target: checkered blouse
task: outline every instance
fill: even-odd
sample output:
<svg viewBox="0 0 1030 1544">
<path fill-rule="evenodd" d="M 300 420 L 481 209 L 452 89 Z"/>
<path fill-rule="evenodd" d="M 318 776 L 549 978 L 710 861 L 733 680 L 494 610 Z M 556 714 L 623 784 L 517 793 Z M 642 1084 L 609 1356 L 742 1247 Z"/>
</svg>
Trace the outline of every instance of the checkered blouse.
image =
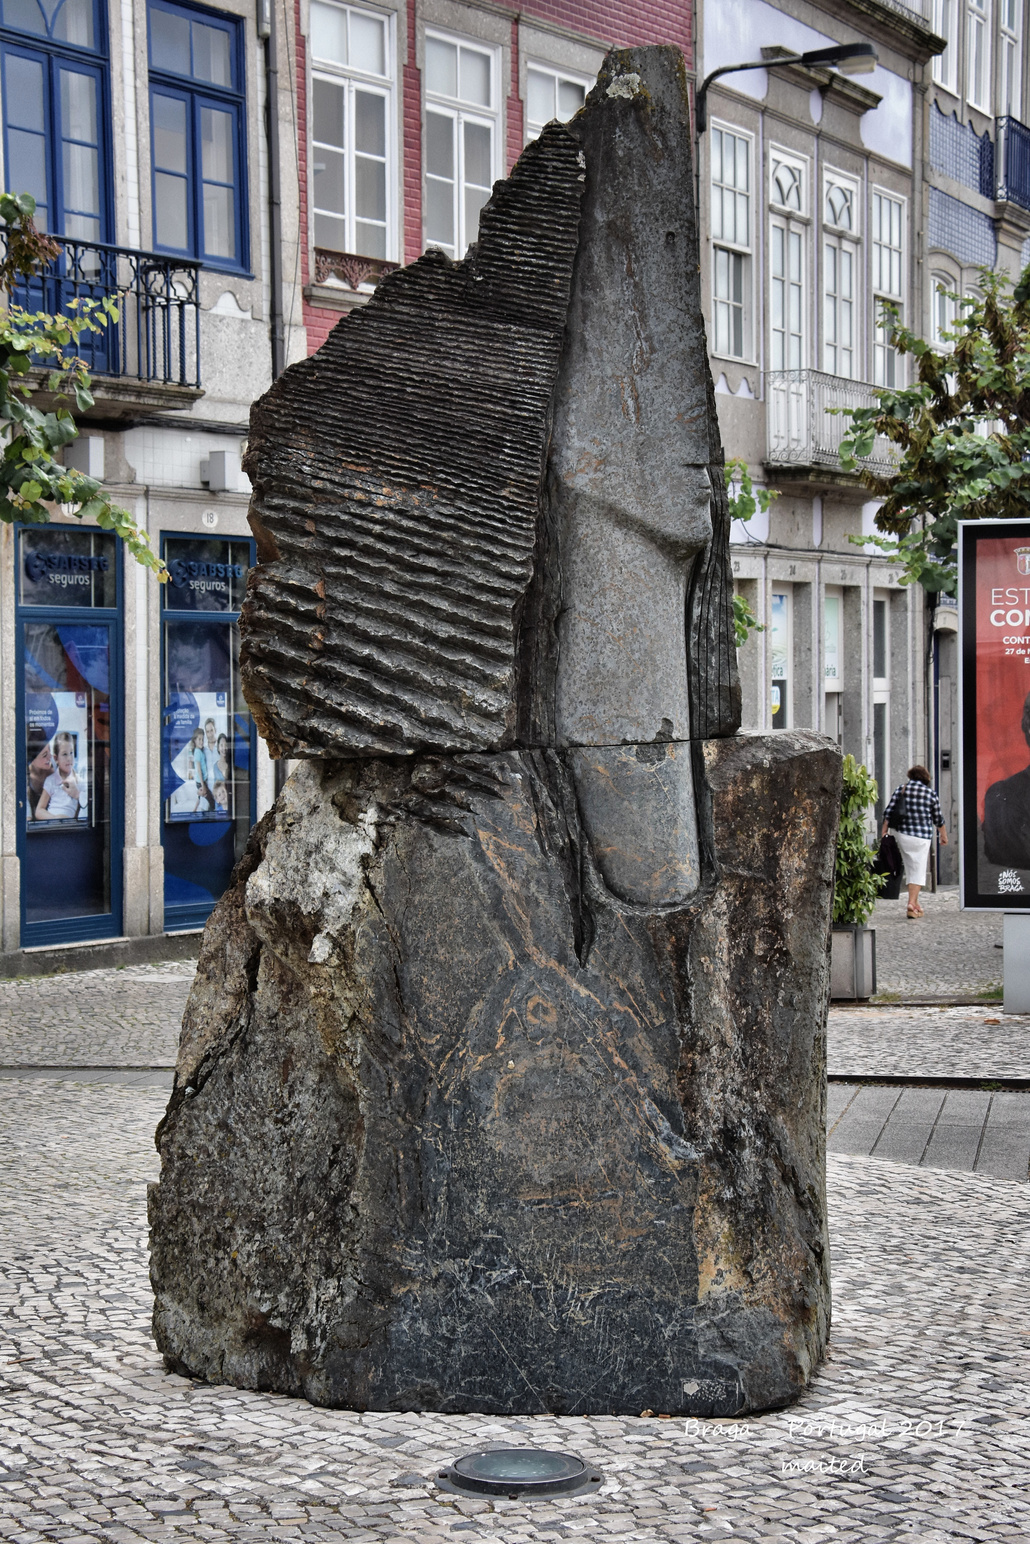
<svg viewBox="0 0 1030 1544">
<path fill-rule="evenodd" d="M 884 819 L 889 822 L 900 798 L 904 794 L 904 808 L 899 829 L 902 834 L 927 839 L 933 838 L 936 829 L 944 824 L 937 792 L 920 781 L 913 779 L 896 787 L 884 812 Z"/>
</svg>

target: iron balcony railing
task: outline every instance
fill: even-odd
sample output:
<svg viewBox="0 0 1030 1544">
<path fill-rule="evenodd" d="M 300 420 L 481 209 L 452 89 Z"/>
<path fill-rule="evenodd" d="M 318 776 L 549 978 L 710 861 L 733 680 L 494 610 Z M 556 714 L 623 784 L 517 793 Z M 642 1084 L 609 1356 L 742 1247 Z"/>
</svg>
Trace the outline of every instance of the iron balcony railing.
<svg viewBox="0 0 1030 1544">
<path fill-rule="evenodd" d="M 767 409 L 767 463 L 773 466 L 842 469 L 838 449 L 851 421 L 848 417 L 831 409 L 854 408 L 874 405 L 873 388 L 867 384 L 815 370 L 766 371 L 765 390 Z M 895 457 L 886 438 L 876 437 L 871 455 L 860 464 L 875 472 L 886 472 L 894 465 Z"/>
<path fill-rule="evenodd" d="M 98 333 L 82 332 L 75 349 L 92 374 L 152 385 L 161 384 L 197 389 L 201 385 L 198 263 L 108 244 L 60 237 L 61 255 L 35 278 L 15 291 L 14 300 L 28 309 L 57 314 L 69 312 L 73 302 L 114 296 L 119 302 L 119 318 Z"/>
<path fill-rule="evenodd" d="M 996 120 L 997 146 L 995 160 L 997 171 L 997 183 L 994 195 L 999 201 L 1011 201 L 1030 211 L 1030 129 L 1015 117 L 1003 116 Z"/>
</svg>

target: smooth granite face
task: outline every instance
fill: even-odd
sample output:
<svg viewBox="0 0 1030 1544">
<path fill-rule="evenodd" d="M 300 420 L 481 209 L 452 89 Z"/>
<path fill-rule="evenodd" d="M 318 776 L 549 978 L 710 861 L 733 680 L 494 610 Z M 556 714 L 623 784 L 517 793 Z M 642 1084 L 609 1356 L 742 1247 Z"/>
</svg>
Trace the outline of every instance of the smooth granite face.
<svg viewBox="0 0 1030 1544">
<path fill-rule="evenodd" d="M 243 618 L 245 691 L 274 753 L 302 759 L 211 918 L 183 1026 L 175 1090 L 159 1135 L 163 1177 L 151 1196 L 155 1336 L 170 1365 L 196 1376 L 372 1410 L 735 1414 L 790 1402 L 819 1363 L 830 1319 L 823 1174 L 828 931 L 840 773 L 837 747 L 808 733 L 740 736 L 726 498 L 699 294 L 689 107 L 682 59 L 674 49 L 614 50 L 582 112 L 529 147 L 484 211 L 478 243 L 460 264 L 431 253 L 395 275 L 255 407 L 250 459 L 259 554 Z"/>
</svg>

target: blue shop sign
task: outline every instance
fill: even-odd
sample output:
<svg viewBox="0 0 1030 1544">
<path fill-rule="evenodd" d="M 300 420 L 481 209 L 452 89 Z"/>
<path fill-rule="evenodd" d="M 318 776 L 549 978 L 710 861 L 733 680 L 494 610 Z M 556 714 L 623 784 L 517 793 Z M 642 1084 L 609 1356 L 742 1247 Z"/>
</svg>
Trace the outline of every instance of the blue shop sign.
<svg viewBox="0 0 1030 1544">
<path fill-rule="evenodd" d="M 87 527 L 79 528 L 48 526 L 37 529 L 23 529 L 20 535 L 21 557 L 19 600 L 21 605 L 33 606 L 90 608 L 113 608 L 116 604 L 116 538 L 114 534 Z"/>
<path fill-rule="evenodd" d="M 250 562 L 250 542 L 246 540 L 214 540 L 168 537 L 165 541 L 165 559 L 169 574 L 168 584 L 163 587 L 163 606 L 166 611 L 237 612 L 242 604 Z"/>
</svg>

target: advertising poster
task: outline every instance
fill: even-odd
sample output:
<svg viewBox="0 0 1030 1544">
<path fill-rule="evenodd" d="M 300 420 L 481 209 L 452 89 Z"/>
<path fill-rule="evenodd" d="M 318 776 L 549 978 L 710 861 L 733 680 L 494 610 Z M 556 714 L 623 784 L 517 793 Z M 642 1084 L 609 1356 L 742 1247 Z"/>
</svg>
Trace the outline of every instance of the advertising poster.
<svg viewBox="0 0 1030 1544">
<path fill-rule="evenodd" d="M 166 819 L 170 821 L 233 820 L 232 736 L 226 691 L 173 692 L 165 710 L 163 767 L 165 783 Z"/>
<path fill-rule="evenodd" d="M 87 692 L 57 691 L 45 693 L 25 692 L 25 717 L 27 785 L 25 810 L 28 831 L 71 829 L 90 820 L 89 718 Z"/>
<path fill-rule="evenodd" d="M 962 904 L 966 908 L 1016 910 L 1030 907 L 1030 521 L 974 521 L 960 524 L 960 583 L 962 766 Z"/>
</svg>

